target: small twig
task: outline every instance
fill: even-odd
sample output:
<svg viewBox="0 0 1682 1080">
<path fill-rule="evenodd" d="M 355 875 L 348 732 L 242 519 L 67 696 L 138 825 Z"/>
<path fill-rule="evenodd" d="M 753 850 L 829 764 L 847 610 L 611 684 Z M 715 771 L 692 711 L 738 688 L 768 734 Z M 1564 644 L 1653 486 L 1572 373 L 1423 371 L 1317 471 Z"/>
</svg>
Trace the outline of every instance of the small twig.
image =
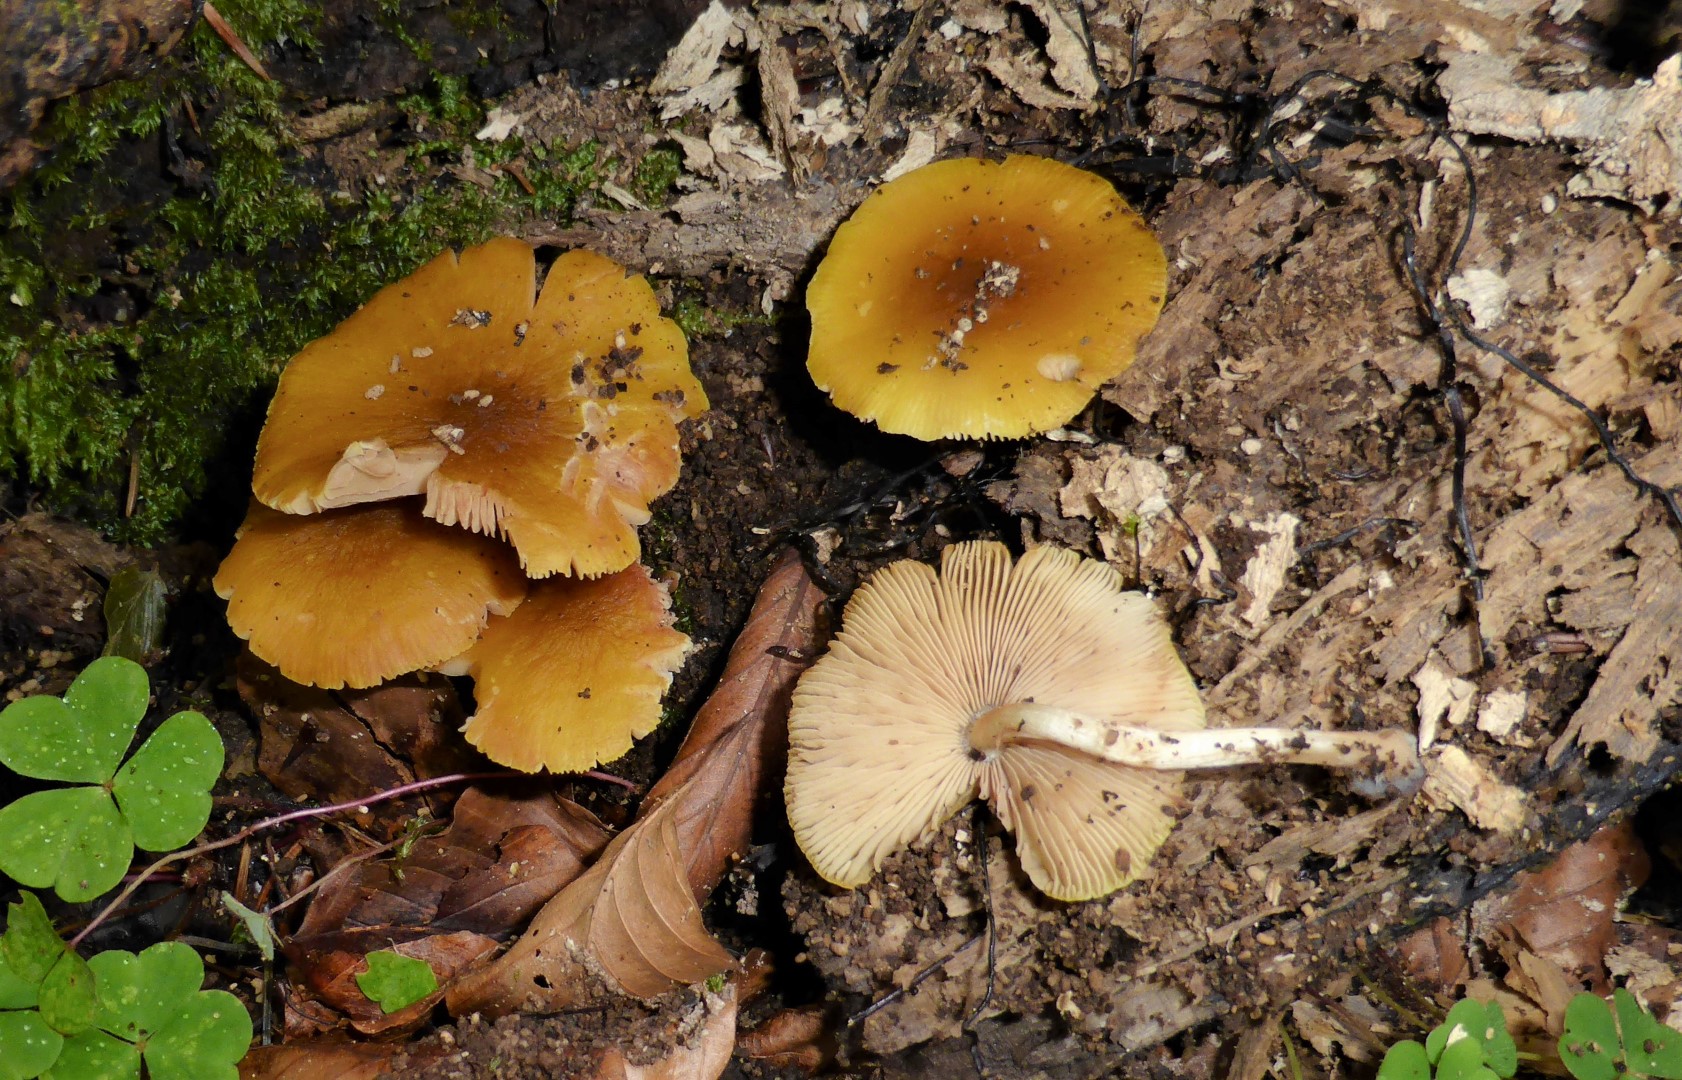
<svg viewBox="0 0 1682 1080">
<path fill-rule="evenodd" d="M 897 1002 L 913 991 L 947 964 L 982 940 L 983 935 L 979 933 L 969 938 L 962 944 L 923 969 L 903 988 L 896 988 L 848 1018 L 844 1025 L 849 1028 L 855 1027 L 890 1005 Z"/>
<path fill-rule="evenodd" d="M 1375 528 L 1394 526 L 1401 526 L 1417 532 L 1419 523 L 1411 519 L 1397 517 L 1383 516 L 1371 518 L 1355 526 L 1326 539 L 1312 542 L 1300 548 L 1298 552 L 1298 560 L 1302 561 L 1312 554 L 1325 549 L 1340 546 L 1360 535 Z"/>
<path fill-rule="evenodd" d="M 94 916 L 89 922 L 69 943 L 73 949 L 126 902 L 142 884 L 165 867 L 238 844 L 260 832 L 294 821 L 346 811 L 362 811 L 372 805 L 450 784 L 505 778 L 519 774 L 499 771 L 490 773 L 454 774 L 417 781 L 364 798 L 321 807 L 305 808 L 259 821 L 224 839 L 203 844 L 166 855 L 143 870 Z"/>
<path fill-rule="evenodd" d="M 267 73 L 260 61 L 239 35 L 219 12 L 210 0 L 206 0 L 202 7 L 203 16 L 206 22 L 217 34 L 252 71 L 265 81 L 273 81 L 272 77 Z"/>
<path fill-rule="evenodd" d="M 904 72 L 921 41 L 938 4 L 938 0 L 923 0 L 905 35 L 892 52 L 870 93 L 862 126 L 865 145 L 876 143 L 882 118 L 891 92 Z"/>
</svg>

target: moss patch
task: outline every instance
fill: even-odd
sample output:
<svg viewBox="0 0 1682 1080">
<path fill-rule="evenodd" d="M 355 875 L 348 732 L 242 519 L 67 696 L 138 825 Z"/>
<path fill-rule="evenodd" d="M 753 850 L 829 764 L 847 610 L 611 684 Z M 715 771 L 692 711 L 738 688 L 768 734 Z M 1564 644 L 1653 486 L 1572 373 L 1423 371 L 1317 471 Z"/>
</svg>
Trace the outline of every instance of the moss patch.
<svg viewBox="0 0 1682 1080">
<path fill-rule="evenodd" d="M 33 498 L 88 521 L 125 543 L 154 544 L 170 537 L 207 484 L 207 462 L 243 473 L 256 415 L 285 359 L 340 320 L 382 285 L 405 274 L 447 246 L 471 244 L 528 215 L 563 221 L 604 174 L 598 148 L 473 142 L 485 109 L 460 79 L 438 77 L 427 90 L 396 101 L 409 167 L 406 175 L 362 194 L 340 193 L 315 152 L 292 136 L 283 87 L 258 78 L 202 23 L 169 59 L 144 78 L 117 83 L 61 105 L 38 138 L 56 149 L 49 163 L 0 199 L 0 467 L 13 477 L 13 500 Z M 225 0 L 217 5 L 256 52 L 279 41 L 309 51 L 320 8 L 292 0 Z M 475 163 L 483 168 L 508 164 L 488 187 L 459 181 L 447 167 Z"/>
</svg>

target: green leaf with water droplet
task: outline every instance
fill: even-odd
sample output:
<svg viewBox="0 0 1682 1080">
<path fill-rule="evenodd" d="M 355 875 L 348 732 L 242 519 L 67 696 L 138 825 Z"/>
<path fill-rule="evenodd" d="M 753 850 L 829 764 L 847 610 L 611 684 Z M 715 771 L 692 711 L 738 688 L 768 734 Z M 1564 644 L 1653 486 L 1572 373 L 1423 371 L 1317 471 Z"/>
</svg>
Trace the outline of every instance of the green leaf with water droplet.
<svg viewBox="0 0 1682 1080">
<path fill-rule="evenodd" d="M 213 990 L 196 992 L 166 1025 L 150 1039 L 144 1050 L 144 1059 L 151 1080 L 238 1080 L 238 1061 L 246 1054 L 253 1036 L 253 1026 L 249 1015 L 238 999 L 224 991 Z"/>
<path fill-rule="evenodd" d="M 4 1048 L 4 1053 L 0 1053 L 0 1080 L 29 1080 L 40 1075 L 53 1066 L 60 1056 L 64 1042 L 63 1037 L 48 1026 L 37 1012 L 0 1012 L 0 1048 Z"/>
<path fill-rule="evenodd" d="M 43 1080 L 140 1080 L 141 1055 L 138 1047 L 100 1030 L 92 1029 L 67 1039 L 58 1060 Z"/>
<path fill-rule="evenodd" d="M 28 888 L 52 887 L 61 898 L 74 903 L 90 900 L 113 888 L 127 871 L 134 851 L 129 826 L 106 791 L 100 787 L 78 787 L 33 793 L 0 809 L 0 869 Z"/>
<path fill-rule="evenodd" d="M 147 675 L 138 664 L 117 656 L 97 659 L 77 677 L 62 699 L 44 695 L 21 699 L 0 711 L 0 761 L 19 773 L 43 780 L 103 784 L 112 777 L 146 710 L 149 694 Z"/>
<path fill-rule="evenodd" d="M 199 989 L 204 979 L 203 963 L 193 948 L 179 942 L 165 942 L 149 947 L 138 955 L 122 950 L 109 950 L 93 956 L 88 963 L 96 979 L 99 1008 L 97 1026 L 131 1042 L 141 1042 L 171 1022 Z"/>
<path fill-rule="evenodd" d="M 385 1013 L 392 1013 L 428 996 L 438 989 L 436 975 L 425 961 L 402 956 L 390 950 L 382 950 L 367 954 L 368 971 L 355 976 L 356 982 L 365 995 L 379 1004 Z"/>
<path fill-rule="evenodd" d="M 168 851 L 190 843 L 207 824 L 211 808 L 210 790 L 220 774 L 225 756 L 222 740 L 208 720 L 197 712 L 183 711 L 167 719 L 118 773 L 112 788 L 118 804 L 130 824 L 134 844 L 148 851 Z"/>
<path fill-rule="evenodd" d="M 143 663 L 161 654 L 168 588 L 155 570 L 131 568 L 120 570 L 112 576 L 104 600 L 103 610 L 108 639 L 101 655 L 116 656 Z"/>
<path fill-rule="evenodd" d="M 76 953 L 66 950 L 42 982 L 39 993 L 39 1012 L 48 1026 L 65 1035 L 74 1035 L 93 1027 L 97 1009 L 97 1002 L 93 976 L 86 962 Z"/>
</svg>

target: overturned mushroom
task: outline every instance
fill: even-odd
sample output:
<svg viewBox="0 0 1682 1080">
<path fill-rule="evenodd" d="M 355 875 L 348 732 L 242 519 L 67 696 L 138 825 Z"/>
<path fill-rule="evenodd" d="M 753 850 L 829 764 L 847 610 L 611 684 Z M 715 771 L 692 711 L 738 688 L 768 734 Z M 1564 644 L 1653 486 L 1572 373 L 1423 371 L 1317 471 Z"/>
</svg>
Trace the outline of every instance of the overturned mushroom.
<svg viewBox="0 0 1682 1080">
<path fill-rule="evenodd" d="M 1155 323 L 1165 295 L 1166 264 L 1162 249 L 1142 220 L 1105 178 L 1050 159 L 1015 155 L 1000 162 L 958 158 L 924 166 L 879 188 L 837 231 L 806 293 L 813 326 L 808 366 L 814 380 L 840 407 L 889 431 L 928 440 L 946 437 L 1019 438 L 1058 427 L 1077 415 L 1099 386 L 1131 365 L 1138 341 Z"/>
<path fill-rule="evenodd" d="M 621 570 L 639 557 L 636 527 L 648 519 L 648 502 L 675 484 L 680 463 L 676 423 L 707 408 L 705 394 L 689 368 L 686 341 L 675 323 L 662 317 L 649 284 L 602 255 L 576 250 L 556 258 L 538 295 L 534 251 L 522 241 L 502 237 L 457 254 L 447 252 L 378 294 L 330 334 L 306 347 L 285 368 L 258 445 L 252 490 L 263 503 L 295 515 L 424 492 L 426 516 L 510 540 L 530 577 L 564 573 L 592 576 Z"/>
<path fill-rule="evenodd" d="M 301 517 L 284 514 L 253 503 L 235 544 L 213 578 L 216 594 L 229 601 L 228 622 L 238 638 L 247 639 L 252 652 L 294 681 L 326 688 L 361 688 L 451 659 L 476 641 L 491 615 L 510 615 L 526 596 L 528 585 L 510 549 L 495 540 L 444 527 L 424 518 L 415 499 Z"/>
<path fill-rule="evenodd" d="M 1403 733 L 1330 733 L 1258 728 L 1204 730 L 1204 710 L 1192 679 L 1175 651 L 1167 626 L 1148 597 L 1123 590 L 1119 575 L 1106 565 L 1051 546 L 1034 549 L 1014 563 L 1001 543 L 956 544 L 943 553 L 940 575 L 914 560 L 891 564 L 862 585 L 846 607 L 843 629 L 826 654 L 802 677 L 794 695 L 785 794 L 795 838 L 823 878 L 850 888 L 866 881 L 888 854 L 946 819 L 979 793 L 1015 835 L 1023 867 L 1038 888 L 1057 899 L 1078 900 L 1104 895 L 1135 880 L 1167 835 L 1183 770 L 1276 761 L 1374 769 L 1391 779 L 1411 776 L 1419 768 L 1411 737 Z"/>
</svg>

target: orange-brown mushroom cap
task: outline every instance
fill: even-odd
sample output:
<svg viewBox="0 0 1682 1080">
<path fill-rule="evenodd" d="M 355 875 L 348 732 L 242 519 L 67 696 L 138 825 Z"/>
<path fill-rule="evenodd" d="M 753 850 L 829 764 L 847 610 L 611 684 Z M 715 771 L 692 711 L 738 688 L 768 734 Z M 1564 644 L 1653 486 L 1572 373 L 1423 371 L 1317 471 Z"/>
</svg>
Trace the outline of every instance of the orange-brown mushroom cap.
<svg viewBox="0 0 1682 1080">
<path fill-rule="evenodd" d="M 476 644 L 450 670 L 463 670 L 474 678 L 477 710 L 464 727 L 467 739 L 495 762 L 524 771 L 574 772 L 620 757 L 659 723 L 661 698 L 686 654 L 689 638 L 673 628 L 667 592 L 640 564 L 593 580 L 553 579 L 534 585 L 528 599 L 512 617 L 492 621 Z"/>
<path fill-rule="evenodd" d="M 1138 340 L 1155 324 L 1165 295 L 1166 265 L 1162 249 L 1142 220 L 1103 177 L 1049 159 L 1014 155 L 999 163 L 967 158 L 932 163 L 892 181 L 873 193 L 837 231 L 806 293 L 813 326 L 808 365 L 816 384 L 831 394 L 836 405 L 889 431 L 928 440 L 947 437 L 1018 438 L 1057 428 L 1079 413 L 1099 386 L 1131 365 Z"/>
<path fill-rule="evenodd" d="M 662 317 L 649 283 L 607 258 L 581 249 L 558 257 L 536 296 L 534 250 L 519 239 L 502 238 L 456 253 L 445 253 L 379 293 L 329 335 L 307 346 L 285 368 L 259 441 L 252 488 L 262 503 L 295 514 L 424 492 L 426 514 L 441 522 L 509 538 L 529 575 L 611 573 L 635 561 L 640 551 L 635 528 L 648 519 L 648 502 L 675 484 L 680 462 L 676 423 L 707 408 L 705 394 L 689 368 L 686 341 L 676 324 Z"/>
<path fill-rule="evenodd" d="M 461 653 L 478 638 L 489 616 L 513 613 L 529 587 L 510 548 L 497 541 L 426 521 L 413 499 L 301 517 L 279 513 L 254 502 L 235 544 L 213 578 L 218 595 L 229 601 L 228 620 L 236 636 L 247 640 L 252 652 L 294 681 L 331 689 L 368 687 L 407 672 L 435 666 Z"/>
<path fill-rule="evenodd" d="M 1139 876 L 1170 829 L 1181 774 L 1116 765 L 1052 743 L 1009 744 L 982 752 L 968 738 L 974 719 L 999 706 L 1025 701 L 1060 705 L 1096 718 L 1169 730 L 1203 727 L 1204 712 L 1194 684 L 1174 649 L 1166 624 L 1148 597 L 1123 590 L 1119 575 L 1106 565 L 1051 546 L 1034 549 L 1014 563 L 1001 543 L 956 544 L 943 552 L 941 573 L 913 560 L 891 564 L 863 583 L 845 609 L 842 630 L 826 654 L 801 677 L 793 697 L 785 796 L 794 837 L 821 876 L 845 887 L 864 883 L 889 854 L 939 824 L 979 793 L 1014 833 L 1023 867 L 1036 886 L 1056 899 L 1086 899 L 1114 891 Z"/>
</svg>

